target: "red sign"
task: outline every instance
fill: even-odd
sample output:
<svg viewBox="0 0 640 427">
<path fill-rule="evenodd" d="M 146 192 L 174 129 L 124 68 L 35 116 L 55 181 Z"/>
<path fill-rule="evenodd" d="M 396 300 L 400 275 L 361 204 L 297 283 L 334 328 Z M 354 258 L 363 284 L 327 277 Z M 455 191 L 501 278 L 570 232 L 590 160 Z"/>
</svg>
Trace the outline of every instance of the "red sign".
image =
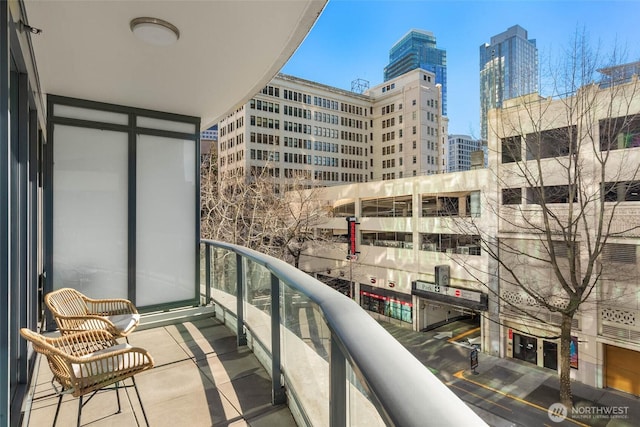
<svg viewBox="0 0 640 427">
<path fill-rule="evenodd" d="M 349 225 L 350 230 L 349 231 L 350 236 L 349 249 L 349 253 L 351 254 L 355 254 L 356 252 L 356 233 L 355 229 L 356 223 L 354 222 L 350 222 Z"/>
<path fill-rule="evenodd" d="M 409 307 L 413 307 L 413 304 L 410 302 L 406 302 L 390 297 L 379 295 L 377 294 L 364 291 L 361 290 L 360 293 L 363 296 L 368 296 L 368 297 L 380 300 L 387 301 Z"/>
<path fill-rule="evenodd" d="M 456 289 L 454 293 L 454 294 L 456 297 L 460 297 L 462 295 L 461 290 L 457 289 Z"/>
<path fill-rule="evenodd" d="M 513 338 L 513 333 L 512 329 L 509 329 L 508 332 L 508 337 L 511 341 Z"/>
</svg>

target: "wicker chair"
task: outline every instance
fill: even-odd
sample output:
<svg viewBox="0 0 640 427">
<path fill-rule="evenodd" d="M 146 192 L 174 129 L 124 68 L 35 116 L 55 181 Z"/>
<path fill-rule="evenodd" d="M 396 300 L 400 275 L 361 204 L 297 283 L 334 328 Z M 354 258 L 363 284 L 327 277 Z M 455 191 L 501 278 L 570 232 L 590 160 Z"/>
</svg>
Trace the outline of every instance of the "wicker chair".
<svg viewBox="0 0 640 427">
<path fill-rule="evenodd" d="M 147 427 L 149 423 L 133 376 L 154 366 L 153 358 L 146 350 L 130 346 L 127 342 L 119 345 L 108 331 L 94 330 L 67 334 L 54 338 L 45 337 L 26 328 L 22 328 L 20 332 L 25 339 L 31 342 L 35 351 L 45 356 L 53 374 L 52 385 L 59 396 L 53 426 L 56 424 L 63 396 L 67 393 L 79 398 L 77 425 L 80 426 L 82 408 L 98 391 L 113 385 L 116 392 L 119 413 L 121 409 L 118 388 L 134 387 Z M 117 384 L 131 377 L 132 385 Z M 92 393 L 84 403 L 83 396 Z M 60 384 L 61 388 L 56 387 L 54 381 Z"/>
<path fill-rule="evenodd" d="M 125 337 L 128 343 L 128 335 L 138 326 L 140 319 L 137 309 L 128 299 L 91 299 L 73 288 L 63 288 L 49 293 L 45 297 L 45 303 L 53 315 L 62 334 L 98 329 L 108 330 L 115 338 Z"/>
</svg>

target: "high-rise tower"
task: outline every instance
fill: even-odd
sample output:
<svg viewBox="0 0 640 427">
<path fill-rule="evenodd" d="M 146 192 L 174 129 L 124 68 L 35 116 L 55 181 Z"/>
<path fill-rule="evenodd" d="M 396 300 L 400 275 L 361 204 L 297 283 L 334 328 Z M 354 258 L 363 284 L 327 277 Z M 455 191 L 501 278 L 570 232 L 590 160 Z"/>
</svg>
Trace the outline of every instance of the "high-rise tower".
<svg viewBox="0 0 640 427">
<path fill-rule="evenodd" d="M 390 49 L 389 56 L 389 63 L 384 70 L 384 80 L 385 82 L 418 68 L 435 73 L 435 83 L 442 85 L 442 103 L 441 107 L 442 115 L 446 117 L 447 111 L 447 84 L 446 61 L 446 50 L 436 48 L 436 37 L 430 32 L 413 29 L 404 36 Z"/>
<path fill-rule="evenodd" d="M 528 39 L 527 31 L 518 25 L 511 27 L 504 32 L 492 37 L 490 45 L 486 43 L 480 46 L 480 77 L 481 135 L 482 139 L 486 140 L 488 136 L 487 121 L 487 113 L 490 109 L 501 107 L 504 100 L 535 92 L 538 90 L 538 52 L 535 39 Z"/>
</svg>

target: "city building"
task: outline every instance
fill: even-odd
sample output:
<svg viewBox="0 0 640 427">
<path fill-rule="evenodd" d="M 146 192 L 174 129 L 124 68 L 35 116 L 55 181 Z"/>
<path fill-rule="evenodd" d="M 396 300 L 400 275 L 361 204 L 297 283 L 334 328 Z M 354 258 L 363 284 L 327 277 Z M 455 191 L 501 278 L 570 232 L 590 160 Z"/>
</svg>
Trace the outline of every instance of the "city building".
<svg viewBox="0 0 640 427">
<path fill-rule="evenodd" d="M 491 37 L 491 41 L 480 46 L 480 102 L 481 114 L 480 118 L 481 130 L 481 138 L 486 141 L 491 130 L 487 128 L 487 115 L 489 110 L 495 108 L 501 108 L 504 100 L 532 93 L 537 92 L 539 75 L 538 62 L 538 52 L 535 39 L 528 39 L 527 31 L 518 25 L 511 27 L 504 32 Z"/>
<path fill-rule="evenodd" d="M 445 172 L 445 153 L 448 130 L 448 119 L 440 113 L 444 94 L 435 74 L 418 68 L 394 78 L 372 88 L 366 93 L 371 97 L 373 113 L 370 119 L 373 126 L 370 164 L 373 168 L 372 180 L 401 178 L 405 177 L 427 175 Z"/>
<path fill-rule="evenodd" d="M 562 273 L 586 273 L 593 258 L 592 291 L 587 295 L 572 323 L 571 378 L 591 386 L 612 388 L 640 396 L 640 243 L 640 118 L 640 98 L 635 95 L 640 84 L 636 75 L 620 80 L 616 86 L 594 84 L 580 88 L 575 95 L 561 99 L 545 98 L 532 94 L 504 101 L 502 108 L 490 110 L 490 125 L 502 132 L 490 134 L 488 142 L 488 168 L 439 175 L 415 177 L 326 188 L 322 189 L 323 198 L 333 206 L 333 216 L 317 228 L 335 241 L 333 245 L 322 244 L 305 255 L 300 267 L 338 290 L 353 295 L 357 302 L 375 317 L 418 330 L 466 315 L 478 319 L 483 351 L 502 357 L 515 358 L 551 370 L 559 370 L 561 314 L 543 307 L 534 294 L 562 308 L 566 302 L 557 277 L 544 256 L 553 248 Z M 580 227 L 571 243 L 562 243 L 561 225 L 566 233 L 572 225 Z M 568 268 L 568 247 L 580 252 L 575 269 Z M 567 184 L 567 169 L 580 174 L 581 183 Z M 550 213 L 551 234 L 545 233 L 543 202 Z M 516 277 L 530 286 L 533 294 L 516 285 Z M 570 188 L 581 186 L 573 204 Z M 598 241 L 602 250 L 594 254 L 591 248 Z M 571 160 L 576 159 L 581 168 L 571 169 Z M 538 177 L 544 177 L 544 186 L 536 185 Z M 589 100 L 589 108 L 580 110 L 586 104 L 577 100 Z M 607 238 L 602 241 L 600 222 Z"/>
<path fill-rule="evenodd" d="M 248 102 L 223 119 L 218 125 L 219 133 L 219 171 L 221 177 L 232 175 L 256 175 L 267 169 L 269 175 L 281 184 L 293 179 L 302 179 L 305 185 L 332 185 L 348 182 L 364 182 L 370 179 L 369 166 L 371 139 L 370 119 L 372 105 L 369 97 L 287 75 L 279 74 Z"/>
<path fill-rule="evenodd" d="M 497 235 L 502 247 L 522 248 L 525 253 L 548 253 L 551 246 L 556 257 L 567 258 L 567 263 L 558 262 L 558 271 L 567 279 L 573 274 L 588 278 L 589 268 L 597 272 L 589 277 L 594 290 L 586 295 L 570 327 L 573 343 L 571 378 L 593 386 L 614 388 L 640 396 L 640 326 L 636 319 L 640 318 L 640 262 L 640 241 L 638 208 L 640 187 L 640 120 L 640 99 L 636 95 L 640 83 L 636 75 L 615 85 L 590 84 L 561 99 L 545 98 L 533 94 L 505 101 L 502 109 L 491 110 L 489 124 L 500 132 L 489 135 L 490 167 L 497 179 L 496 212 L 498 222 Z M 554 355 L 560 348 L 554 337 L 559 333 L 560 313 L 545 309 L 512 279 L 513 275 L 527 278 L 535 293 L 560 306 L 569 303 L 567 293 L 560 290 L 561 282 L 548 264 L 535 262 L 519 265 L 511 258 L 512 274 L 501 268 L 500 290 L 502 300 L 501 319 L 504 355 L 553 369 L 558 366 Z M 580 263 L 569 264 L 568 247 L 579 253 Z M 544 211 L 549 212 L 550 223 L 544 227 Z"/>
<path fill-rule="evenodd" d="M 221 175 L 254 175 L 264 170 L 280 184 L 300 177 L 307 186 L 327 186 L 355 182 L 364 182 L 445 172 L 444 152 L 448 125 L 447 119 L 440 114 L 441 86 L 436 83 L 432 73 L 417 69 L 370 89 L 363 94 L 351 92 L 283 74 L 277 76 L 248 102 L 219 122 L 219 170 Z"/>
<path fill-rule="evenodd" d="M 634 76 L 640 75 L 640 60 L 635 62 L 608 67 L 597 70 L 602 75 L 602 79 L 600 83 L 600 87 L 605 87 L 619 84 L 631 81 Z"/>
<path fill-rule="evenodd" d="M 389 51 L 389 63 L 384 70 L 384 82 L 389 81 L 412 70 L 420 68 L 431 72 L 435 74 L 435 83 L 442 85 L 442 95 L 441 112 L 443 116 L 447 116 L 447 71 L 446 50 L 437 48 L 435 36 L 431 32 L 413 29 L 400 39 Z"/>
<path fill-rule="evenodd" d="M 213 141 L 217 141 L 218 137 L 218 133 L 217 128 L 214 124 L 211 128 L 204 130 L 200 133 L 200 137 L 202 140 Z"/>
<path fill-rule="evenodd" d="M 468 135 L 449 135 L 446 150 L 446 172 L 453 172 L 470 170 L 472 167 L 472 157 L 477 155 L 471 154 L 481 152 L 482 154 L 478 157 L 479 165 L 473 164 L 475 166 L 482 167 L 486 167 L 486 157 L 481 140 L 474 139 Z"/>
<path fill-rule="evenodd" d="M 482 246 L 481 234 L 495 229 L 495 219 L 485 199 L 485 195 L 493 191 L 489 169 L 477 169 L 463 172 L 397 179 L 380 183 L 374 182 L 322 188 L 321 197 L 333 206 L 333 217 L 319 227 L 320 231 L 342 243 L 331 245 L 323 244 L 307 253 L 301 260 L 300 268 L 314 274 L 322 281 L 343 292 L 352 294 L 357 301 L 376 318 L 392 322 L 417 331 L 436 326 L 463 317 L 472 317 L 481 328 L 482 349 L 495 355 L 500 355 L 500 332 L 497 326 L 498 304 L 488 286 L 495 292 L 496 281 L 490 276 L 492 261 Z M 356 256 L 346 259 L 347 250 L 348 218 L 357 218 Z"/>
<path fill-rule="evenodd" d="M 200 136 L 201 143 L 200 146 L 200 152 L 201 156 L 211 154 L 212 150 L 217 152 L 217 148 L 218 134 L 217 126 L 213 125 L 211 128 L 201 131 Z"/>
</svg>

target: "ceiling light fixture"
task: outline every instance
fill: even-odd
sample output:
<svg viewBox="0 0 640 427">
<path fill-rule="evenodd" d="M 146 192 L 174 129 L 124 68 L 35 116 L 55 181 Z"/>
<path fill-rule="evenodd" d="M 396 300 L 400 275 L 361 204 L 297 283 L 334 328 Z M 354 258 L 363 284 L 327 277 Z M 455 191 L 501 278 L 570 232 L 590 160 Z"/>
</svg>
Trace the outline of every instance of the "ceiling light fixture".
<svg viewBox="0 0 640 427">
<path fill-rule="evenodd" d="M 176 42 L 180 36 L 180 32 L 177 27 L 170 23 L 161 19 L 148 17 L 139 17 L 130 21 L 130 28 L 134 35 L 145 42 L 155 45 L 162 46 L 167 46 Z"/>
</svg>

